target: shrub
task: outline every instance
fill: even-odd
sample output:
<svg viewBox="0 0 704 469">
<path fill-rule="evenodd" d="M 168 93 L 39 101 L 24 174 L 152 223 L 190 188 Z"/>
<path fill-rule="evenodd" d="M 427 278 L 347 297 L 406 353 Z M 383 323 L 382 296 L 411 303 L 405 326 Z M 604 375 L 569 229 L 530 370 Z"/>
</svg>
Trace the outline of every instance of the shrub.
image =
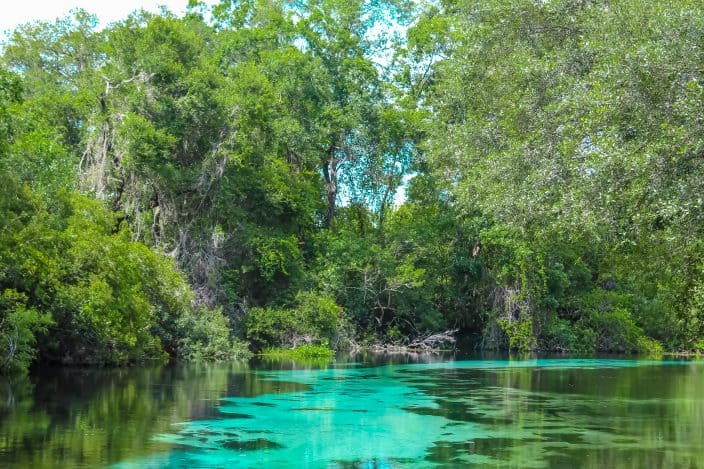
<svg viewBox="0 0 704 469">
<path fill-rule="evenodd" d="M 656 340 L 645 336 L 640 336 L 637 341 L 637 346 L 638 352 L 647 354 L 652 355 L 661 355 L 664 351 L 662 344 Z"/>
<path fill-rule="evenodd" d="M 697 348 L 697 343 L 701 344 L 704 340 L 702 338 L 704 335 L 704 283 L 697 282 L 693 288 L 688 293 L 689 297 L 688 306 L 682 315 L 680 322 L 680 331 L 683 336 L 683 341 L 686 348 Z"/>
<path fill-rule="evenodd" d="M 26 308 L 26 296 L 11 289 L 6 289 L 0 293 L 0 374 L 9 372 L 24 371 L 36 355 L 35 342 L 35 336 L 37 332 L 45 331 L 47 326 L 51 323 L 50 315 L 31 308 Z"/>
<path fill-rule="evenodd" d="M 534 350 L 536 341 L 532 321 L 529 317 L 514 321 L 509 321 L 505 319 L 499 319 L 498 322 L 500 328 L 507 335 L 509 350 L 523 352 Z"/>
<path fill-rule="evenodd" d="M 228 326 L 228 320 L 222 313 L 222 309 L 215 309 L 199 308 L 192 313 L 183 317 L 179 322 L 182 336 L 177 353 L 179 358 L 190 360 L 223 361 L 249 359 L 252 355 L 246 342 L 230 338 L 230 330 Z"/>
<path fill-rule="evenodd" d="M 544 330 L 541 342 L 544 349 L 550 351 L 569 352 L 575 354 L 589 354 L 594 352 L 596 347 L 596 334 L 592 329 L 556 317 L 554 320 L 550 321 Z"/>
<path fill-rule="evenodd" d="M 58 192 L 46 201 L 25 186 L 19 186 L 9 177 L 0 196 L 0 348 L 1 370 L 26 368 L 35 355 L 34 346 L 36 335 L 40 353 L 45 357 L 67 363 L 96 364 L 123 364 L 155 359 L 164 360 L 167 354 L 219 359 L 234 355 L 227 322 L 219 311 L 194 310 L 192 303 L 193 294 L 172 260 L 142 244 L 133 241 L 133 234 L 119 222 L 119 215 L 106 209 L 98 202 L 74 193 Z"/>
<path fill-rule="evenodd" d="M 598 351 L 613 352 L 635 352 L 639 351 L 639 340 L 642 336 L 641 330 L 635 323 L 629 311 L 624 308 L 616 308 L 610 311 L 591 311 L 586 321 L 588 327 L 594 330 L 596 334 L 596 347 Z"/>
<path fill-rule="evenodd" d="M 703 339 L 699 341 L 694 345 L 693 349 L 696 354 L 704 354 L 704 339 Z"/>
<path fill-rule="evenodd" d="M 334 343 L 336 338 L 336 332 L 343 321 L 341 308 L 329 297 L 310 292 L 297 294 L 295 304 L 292 308 L 269 307 L 265 308 L 259 307 L 251 308 L 245 321 L 246 333 L 247 338 L 252 341 L 256 348 L 281 346 L 294 347 L 304 344 Z"/>
</svg>

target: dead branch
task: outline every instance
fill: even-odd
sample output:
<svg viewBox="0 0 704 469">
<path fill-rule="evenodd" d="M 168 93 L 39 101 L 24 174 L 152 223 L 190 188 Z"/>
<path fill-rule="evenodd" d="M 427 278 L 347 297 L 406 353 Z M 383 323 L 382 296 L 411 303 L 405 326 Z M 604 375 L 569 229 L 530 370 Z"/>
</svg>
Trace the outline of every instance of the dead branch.
<svg viewBox="0 0 704 469">
<path fill-rule="evenodd" d="M 418 349 L 428 351 L 453 347 L 456 342 L 455 334 L 458 332 L 458 329 L 453 329 L 438 333 L 426 333 L 416 338 L 406 346 L 410 349 Z"/>
</svg>

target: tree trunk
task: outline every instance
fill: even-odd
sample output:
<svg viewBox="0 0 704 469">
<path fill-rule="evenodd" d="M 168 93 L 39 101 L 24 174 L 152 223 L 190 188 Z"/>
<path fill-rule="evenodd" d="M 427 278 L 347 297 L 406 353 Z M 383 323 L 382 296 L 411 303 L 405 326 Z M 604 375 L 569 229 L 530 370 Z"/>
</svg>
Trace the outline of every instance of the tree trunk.
<svg viewBox="0 0 704 469">
<path fill-rule="evenodd" d="M 327 157 L 328 157 L 323 166 L 323 172 L 327 197 L 327 212 L 325 218 L 325 226 L 328 228 L 332 228 L 336 211 L 336 202 L 338 191 L 337 179 L 338 165 L 338 160 L 335 155 L 335 146 L 333 145 L 327 150 Z"/>
</svg>

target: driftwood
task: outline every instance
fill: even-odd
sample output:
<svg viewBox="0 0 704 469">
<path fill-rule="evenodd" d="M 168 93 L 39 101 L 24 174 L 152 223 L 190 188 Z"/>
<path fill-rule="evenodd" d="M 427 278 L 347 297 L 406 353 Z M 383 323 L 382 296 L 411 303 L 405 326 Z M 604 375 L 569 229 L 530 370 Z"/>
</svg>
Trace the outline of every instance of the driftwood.
<svg viewBox="0 0 704 469">
<path fill-rule="evenodd" d="M 408 349 L 416 349 L 429 351 L 434 350 L 445 349 L 453 347 L 456 341 L 455 335 L 458 331 L 458 329 L 450 330 L 440 333 L 432 333 L 421 335 L 410 342 L 407 346 Z"/>
<path fill-rule="evenodd" d="M 377 353 L 408 354 L 414 354 L 419 353 L 423 354 L 432 353 L 453 349 L 456 342 L 455 334 L 460 330 L 458 328 L 439 333 L 427 333 L 417 336 L 408 343 L 404 344 L 385 342 L 378 342 L 368 345 L 360 344 L 353 339 L 349 339 L 346 350 L 353 354 L 367 350 Z"/>
</svg>

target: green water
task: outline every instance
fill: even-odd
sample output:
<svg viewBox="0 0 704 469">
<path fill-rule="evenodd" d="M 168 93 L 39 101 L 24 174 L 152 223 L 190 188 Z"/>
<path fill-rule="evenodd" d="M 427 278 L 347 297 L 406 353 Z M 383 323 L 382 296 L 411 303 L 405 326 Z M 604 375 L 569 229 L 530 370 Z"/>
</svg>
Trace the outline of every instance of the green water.
<svg viewBox="0 0 704 469">
<path fill-rule="evenodd" d="M 704 362 L 615 359 L 577 359 L 425 361 L 403 364 L 404 359 L 376 357 L 318 368 L 287 364 L 200 366 L 106 370 L 40 370 L 24 380 L 0 381 L 0 467 L 224 468 L 229 467 L 391 468 L 400 467 L 628 467 L 704 467 Z"/>
</svg>

